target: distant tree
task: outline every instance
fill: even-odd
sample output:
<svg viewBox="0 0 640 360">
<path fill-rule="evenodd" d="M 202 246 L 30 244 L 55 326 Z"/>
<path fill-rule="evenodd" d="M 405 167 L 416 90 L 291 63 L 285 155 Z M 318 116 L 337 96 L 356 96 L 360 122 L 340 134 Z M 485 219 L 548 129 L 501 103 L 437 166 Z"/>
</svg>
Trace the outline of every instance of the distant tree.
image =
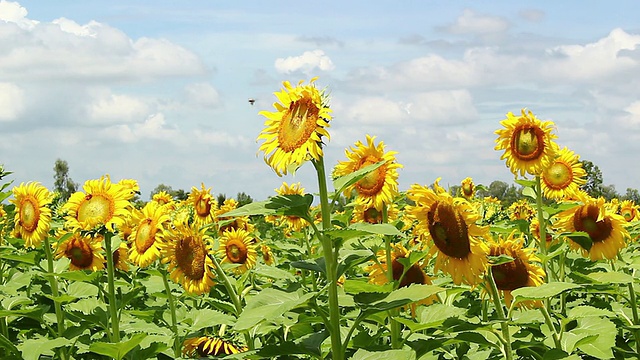
<svg viewBox="0 0 640 360">
<path fill-rule="evenodd" d="M 495 180 L 489 186 L 477 191 L 477 196 L 482 198 L 485 197 L 492 197 L 496 198 L 501 201 L 503 206 L 509 206 L 513 203 L 522 198 L 522 187 L 517 187 L 512 184 L 510 185 L 503 181 Z"/>
<path fill-rule="evenodd" d="M 611 185 L 602 186 L 601 195 L 599 195 L 603 197 L 608 201 L 610 201 L 615 198 L 620 198 L 620 197 L 616 190 L 614 185 L 610 184 Z"/>
<path fill-rule="evenodd" d="M 238 207 L 240 207 L 248 204 L 253 202 L 254 201 L 251 196 L 247 194 L 244 192 L 238 192 L 237 195 L 236 199 L 238 203 Z"/>
<path fill-rule="evenodd" d="M 602 196 L 603 192 L 603 175 L 601 171 L 597 165 L 588 160 L 582 160 L 582 166 L 585 171 L 587 175 L 585 184 L 581 186 L 581 189 L 588 193 L 591 196 L 595 198 Z"/>
<path fill-rule="evenodd" d="M 179 190 L 175 190 L 173 194 L 174 199 L 178 200 L 179 201 L 183 201 L 188 199 L 190 192 L 186 192 L 186 191 L 182 189 L 177 189 Z"/>
<path fill-rule="evenodd" d="M 58 158 L 55 162 L 53 170 L 54 170 L 54 189 L 59 195 L 59 201 L 64 202 L 68 200 L 71 195 L 77 191 L 79 185 L 72 180 L 69 175 L 69 167 L 67 161 Z"/>
<path fill-rule="evenodd" d="M 216 196 L 217 203 L 220 205 L 222 205 L 226 199 L 227 199 L 226 194 L 220 193 Z"/>
<path fill-rule="evenodd" d="M 636 189 L 631 188 L 627 188 L 626 190 L 626 194 L 621 198 L 624 200 L 629 200 L 633 201 L 636 205 L 640 205 L 640 192 Z"/>
<path fill-rule="evenodd" d="M 152 200 L 154 195 L 164 191 L 165 192 L 173 196 L 174 196 L 174 191 L 171 186 L 161 183 L 155 188 L 151 191 L 150 196 L 150 200 Z"/>
<path fill-rule="evenodd" d="M 457 197 L 463 196 L 461 194 L 461 185 L 451 185 L 449 188 L 449 192 L 452 196 Z"/>
</svg>

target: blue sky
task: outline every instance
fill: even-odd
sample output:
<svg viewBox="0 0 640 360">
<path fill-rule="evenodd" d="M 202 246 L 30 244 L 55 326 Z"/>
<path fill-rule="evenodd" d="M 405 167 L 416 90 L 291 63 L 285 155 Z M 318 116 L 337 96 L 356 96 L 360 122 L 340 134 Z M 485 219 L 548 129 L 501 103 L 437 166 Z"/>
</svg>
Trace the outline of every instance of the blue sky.
<svg viewBox="0 0 640 360">
<path fill-rule="evenodd" d="M 310 193 L 317 188 L 312 165 L 303 166 L 295 176 L 278 177 L 264 162 L 255 140 L 264 125 L 259 110 L 270 110 L 283 80 L 296 81 L 319 75 L 318 85 L 331 90 L 334 113 L 325 160 L 329 169 L 344 158 L 344 149 L 369 134 L 385 142 L 388 150 L 398 151 L 401 191 L 414 183 L 429 184 L 440 176 L 444 185 L 458 184 L 467 176 L 487 185 L 493 180 L 512 181 L 513 177 L 493 148 L 494 134 L 505 114 L 527 107 L 542 119 L 555 121 L 559 143 L 601 167 L 606 184 L 614 184 L 621 194 L 629 187 L 639 188 L 640 168 L 634 166 L 640 146 L 640 29 L 637 18 L 640 5 L 635 1 L 562 1 L 483 2 L 471 1 L 327 1 L 323 2 L 119 1 L 0 1 L 0 128 L 3 134 L 0 158 L 16 183 L 34 180 L 53 187 L 53 164 L 58 157 L 69 162 L 71 178 L 78 183 L 109 173 L 113 179 L 132 178 L 140 182 L 143 200 L 160 183 L 187 190 L 203 182 L 215 192 L 233 196 L 242 190 L 257 199 L 267 198 L 283 182 L 300 182 Z M 246 99 L 257 99 L 251 107 Z"/>
</svg>

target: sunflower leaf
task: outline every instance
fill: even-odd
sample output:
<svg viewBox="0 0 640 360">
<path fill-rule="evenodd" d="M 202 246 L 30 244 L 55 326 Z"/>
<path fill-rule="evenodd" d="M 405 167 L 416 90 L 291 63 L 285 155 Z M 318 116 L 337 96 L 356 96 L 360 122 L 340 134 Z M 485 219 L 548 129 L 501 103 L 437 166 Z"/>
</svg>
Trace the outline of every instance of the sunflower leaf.
<svg viewBox="0 0 640 360">
<path fill-rule="evenodd" d="M 618 272 L 595 272 L 587 275 L 587 277 L 598 283 L 607 284 L 628 284 L 633 282 L 633 276 L 624 273 Z"/>
<path fill-rule="evenodd" d="M 141 343 L 140 342 L 148 335 L 143 333 L 139 333 L 132 336 L 131 339 L 117 343 L 95 342 L 90 345 L 89 350 L 92 352 L 102 355 L 108 356 L 115 359 L 120 360 L 128 353 Z"/>
<path fill-rule="evenodd" d="M 348 187 L 356 183 L 369 173 L 375 170 L 387 162 L 385 161 L 380 161 L 379 163 L 372 164 L 346 175 L 339 177 L 333 179 L 333 185 L 336 190 L 335 194 L 338 196 Z"/>
<path fill-rule="evenodd" d="M 582 247 L 584 249 L 588 251 L 590 250 L 593 244 L 593 242 L 591 238 L 588 233 L 584 232 L 574 232 L 570 233 L 566 233 L 560 234 L 564 236 L 565 236 Z"/>
<path fill-rule="evenodd" d="M 219 218 L 248 216 L 255 215 L 273 215 L 277 212 L 272 208 L 267 208 L 266 205 L 270 203 L 270 200 L 264 200 L 266 201 L 254 202 L 250 203 L 238 208 L 217 216 Z"/>
<path fill-rule="evenodd" d="M 492 266 L 496 266 L 500 265 L 514 261 L 514 258 L 505 254 L 502 254 L 498 256 L 488 256 L 489 264 Z"/>
<path fill-rule="evenodd" d="M 533 199 L 536 199 L 537 197 L 535 190 L 531 187 L 527 187 L 529 186 L 522 188 L 522 195 L 525 196 L 529 197 Z"/>
<path fill-rule="evenodd" d="M 536 185 L 536 181 L 532 180 L 520 179 L 516 179 L 515 182 L 524 187 L 528 187 L 532 188 Z"/>
<path fill-rule="evenodd" d="M 535 287 L 523 287 L 512 291 L 512 295 L 514 298 L 514 304 L 526 300 L 540 300 L 554 297 L 563 292 L 569 290 L 582 287 L 580 285 L 566 282 L 554 282 L 552 283 L 548 283 Z"/>
<path fill-rule="evenodd" d="M 380 351 L 369 351 L 361 348 L 353 355 L 352 359 L 357 360 L 378 360 L 399 359 L 416 360 L 416 353 L 412 350 L 408 350 L 403 349 Z"/>
</svg>

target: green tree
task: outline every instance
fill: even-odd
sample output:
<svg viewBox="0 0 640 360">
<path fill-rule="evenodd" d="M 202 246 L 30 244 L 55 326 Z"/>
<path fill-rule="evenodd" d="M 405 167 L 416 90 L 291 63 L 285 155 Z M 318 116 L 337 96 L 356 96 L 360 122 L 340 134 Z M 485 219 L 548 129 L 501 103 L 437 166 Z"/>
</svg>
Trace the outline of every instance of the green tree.
<svg viewBox="0 0 640 360">
<path fill-rule="evenodd" d="M 58 158 L 55 162 L 53 170 L 54 170 L 54 191 L 58 193 L 60 202 L 64 202 L 68 200 L 71 195 L 77 191 L 79 185 L 72 180 L 69 175 L 69 167 L 67 161 Z"/>
<path fill-rule="evenodd" d="M 627 188 L 626 190 L 626 194 L 621 198 L 624 200 L 629 200 L 633 201 L 636 205 L 640 205 L 640 192 L 636 189 L 631 188 Z"/>
<path fill-rule="evenodd" d="M 171 186 L 161 183 L 152 190 L 150 194 L 150 200 L 152 200 L 154 195 L 164 191 L 165 192 L 173 196 L 174 196 L 174 191 Z"/>
<path fill-rule="evenodd" d="M 253 202 L 254 201 L 251 196 L 247 194 L 244 192 L 239 192 L 237 195 L 236 199 L 238 203 L 238 207 L 240 207 L 248 204 Z"/>
<path fill-rule="evenodd" d="M 485 188 L 481 188 L 477 193 L 478 197 L 494 197 L 501 201 L 503 206 L 508 206 L 522 198 L 522 187 L 517 187 L 512 184 L 510 185 L 503 181 L 495 180 L 489 186 Z"/>
<path fill-rule="evenodd" d="M 226 194 L 220 193 L 216 196 L 217 203 L 220 205 L 224 204 L 224 201 L 227 199 Z"/>
<path fill-rule="evenodd" d="M 597 165 L 588 160 L 582 160 L 582 166 L 585 171 L 587 175 L 585 184 L 581 186 L 581 189 L 588 193 L 591 196 L 595 198 L 602 196 L 603 190 L 603 175 L 601 171 Z"/>
</svg>

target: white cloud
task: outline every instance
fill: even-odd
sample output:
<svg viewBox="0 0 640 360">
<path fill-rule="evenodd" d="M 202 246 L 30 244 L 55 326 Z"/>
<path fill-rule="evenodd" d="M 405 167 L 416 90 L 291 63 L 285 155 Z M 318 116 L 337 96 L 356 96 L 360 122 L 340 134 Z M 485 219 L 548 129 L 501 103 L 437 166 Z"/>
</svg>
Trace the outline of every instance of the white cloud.
<svg viewBox="0 0 640 360">
<path fill-rule="evenodd" d="M 30 29 L 37 25 L 38 21 L 31 20 L 26 18 L 28 13 L 28 11 L 18 3 L 9 1 L 2 0 L 0 3 L 0 20 L 3 20 L 9 23 L 13 23 L 24 29 Z"/>
<path fill-rule="evenodd" d="M 107 93 L 101 92 L 88 107 L 87 112 L 91 121 L 97 123 L 125 123 L 141 119 L 149 113 L 149 107 L 144 101 L 131 96 L 115 94 L 108 92 Z"/>
<path fill-rule="evenodd" d="M 408 114 L 405 108 L 401 102 L 391 100 L 381 97 L 367 97 L 356 100 L 344 109 L 346 118 L 355 120 L 359 124 L 379 125 L 386 124 L 396 124 L 407 118 Z"/>
<path fill-rule="evenodd" d="M 478 113 L 473 103 L 473 98 L 467 89 L 461 90 L 451 90 L 426 92 L 413 96 L 408 108 L 412 118 L 423 120 L 431 124 L 440 125 L 456 125 L 477 120 Z"/>
<path fill-rule="evenodd" d="M 187 99 L 187 102 L 203 107 L 210 108 L 214 108 L 220 105 L 220 96 L 218 92 L 211 84 L 202 82 L 204 83 L 196 83 L 190 84 L 185 87 L 185 91 Z"/>
<path fill-rule="evenodd" d="M 245 136 L 241 135 L 233 135 L 225 131 L 204 131 L 199 129 L 192 132 L 196 140 L 201 143 L 232 148 L 245 147 L 251 146 L 254 142 L 250 139 Z"/>
<path fill-rule="evenodd" d="M 533 22 L 539 22 L 543 20 L 545 16 L 545 12 L 541 10 L 537 9 L 526 9 L 519 12 L 518 15 L 522 18 L 528 21 Z"/>
<path fill-rule="evenodd" d="M 52 21 L 53 24 L 59 25 L 61 30 L 65 32 L 79 36 L 85 36 L 96 37 L 97 31 L 101 26 L 101 24 L 97 22 L 92 20 L 87 24 L 81 25 L 72 20 L 63 17 Z"/>
<path fill-rule="evenodd" d="M 12 83 L 0 83 L 0 122 L 5 121 L 13 121 L 17 119 L 25 109 L 25 93 L 23 89 Z"/>
<path fill-rule="evenodd" d="M 166 125 L 165 117 L 163 113 L 156 113 L 147 117 L 144 122 L 132 124 L 122 124 L 110 126 L 104 129 L 107 136 L 126 143 L 138 142 L 145 139 L 151 139 L 167 141 L 173 143 L 184 143 L 184 137 L 177 128 L 173 128 Z"/>
<path fill-rule="evenodd" d="M 302 55 L 276 59 L 275 64 L 275 68 L 279 73 L 288 74 L 297 71 L 301 71 L 306 74 L 308 74 L 316 69 L 323 71 L 332 71 L 335 67 L 331 59 L 321 50 L 317 49 L 312 51 L 305 51 Z"/>
<path fill-rule="evenodd" d="M 456 34 L 486 34 L 504 32 L 509 28 L 509 22 L 502 17 L 480 14 L 470 9 L 465 9 L 462 15 L 459 16 L 454 23 L 446 28 L 448 32 Z"/>
</svg>

